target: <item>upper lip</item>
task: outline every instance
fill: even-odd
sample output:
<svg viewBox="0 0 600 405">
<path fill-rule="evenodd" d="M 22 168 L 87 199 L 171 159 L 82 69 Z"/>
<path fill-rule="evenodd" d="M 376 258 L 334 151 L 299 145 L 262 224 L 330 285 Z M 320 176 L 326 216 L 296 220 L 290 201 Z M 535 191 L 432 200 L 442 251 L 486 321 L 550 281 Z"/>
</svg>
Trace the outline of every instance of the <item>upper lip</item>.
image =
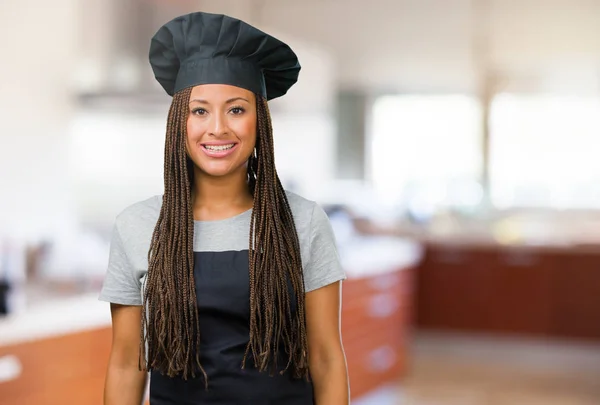
<svg viewBox="0 0 600 405">
<path fill-rule="evenodd" d="M 213 146 L 218 146 L 235 144 L 237 142 L 229 141 L 215 141 L 213 142 L 208 142 L 202 143 L 202 145 Z"/>
</svg>

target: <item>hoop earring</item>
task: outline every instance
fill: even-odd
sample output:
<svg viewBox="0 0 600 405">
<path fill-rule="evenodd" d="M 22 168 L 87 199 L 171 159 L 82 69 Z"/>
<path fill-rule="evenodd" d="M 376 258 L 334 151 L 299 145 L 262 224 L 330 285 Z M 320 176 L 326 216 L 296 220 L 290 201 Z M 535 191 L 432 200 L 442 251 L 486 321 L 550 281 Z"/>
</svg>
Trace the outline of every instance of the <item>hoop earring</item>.
<svg viewBox="0 0 600 405">
<path fill-rule="evenodd" d="M 255 148 L 249 158 L 248 163 L 248 167 L 249 169 L 248 171 L 255 179 L 257 175 L 258 164 L 258 160 L 256 148 Z"/>
<path fill-rule="evenodd" d="M 247 162 L 247 180 L 248 182 L 253 181 L 255 180 L 254 165 L 254 159 L 255 159 L 253 155 L 250 155 Z"/>
</svg>

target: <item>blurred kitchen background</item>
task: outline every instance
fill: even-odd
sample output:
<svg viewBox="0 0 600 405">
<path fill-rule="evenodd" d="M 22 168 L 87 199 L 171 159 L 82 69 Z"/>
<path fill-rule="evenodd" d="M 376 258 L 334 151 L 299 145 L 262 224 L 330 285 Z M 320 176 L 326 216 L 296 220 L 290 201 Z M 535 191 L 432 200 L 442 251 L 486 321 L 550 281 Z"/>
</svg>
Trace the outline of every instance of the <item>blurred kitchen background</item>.
<svg viewBox="0 0 600 405">
<path fill-rule="evenodd" d="M 349 278 L 344 286 L 343 330 L 354 404 L 475 405 L 596 405 L 600 403 L 600 6 L 598 0 L 186 0 L 3 0 L 0 4 L 2 48 L 0 75 L 0 403 L 4 405 L 101 404 L 104 373 L 111 339 L 109 305 L 96 301 L 108 260 L 109 235 L 116 215 L 129 204 L 162 192 L 163 149 L 166 118 L 170 100 L 154 80 L 147 59 L 150 38 L 162 23 L 191 10 L 224 13 L 244 20 L 288 42 L 297 52 L 303 67 L 298 84 L 283 98 L 272 102 L 278 171 L 286 187 L 322 204 L 330 216 Z"/>
</svg>

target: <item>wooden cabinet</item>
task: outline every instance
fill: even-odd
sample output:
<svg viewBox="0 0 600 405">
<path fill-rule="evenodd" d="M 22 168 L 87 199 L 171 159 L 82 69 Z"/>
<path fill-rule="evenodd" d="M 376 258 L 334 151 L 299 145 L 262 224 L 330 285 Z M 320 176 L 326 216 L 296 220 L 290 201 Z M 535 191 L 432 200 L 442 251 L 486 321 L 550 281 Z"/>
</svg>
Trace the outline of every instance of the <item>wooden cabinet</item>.
<svg viewBox="0 0 600 405">
<path fill-rule="evenodd" d="M 490 279 L 490 295 L 489 306 L 490 316 L 488 324 L 491 332 L 507 332 L 533 334 L 546 334 L 551 320 L 552 302 L 552 277 L 555 268 L 555 264 L 550 256 L 532 249 L 508 249 L 489 251 L 486 255 L 489 262 L 493 263 L 493 273 Z"/>
<path fill-rule="evenodd" d="M 420 325 L 427 326 L 434 326 L 442 328 L 469 329 L 472 324 L 480 325 L 484 327 L 490 327 L 490 313 L 493 284 L 491 280 L 494 272 L 494 265 L 486 259 L 486 252 L 473 251 L 463 247 L 451 248 L 443 247 L 435 250 L 431 248 L 427 250 L 422 264 L 419 268 L 417 277 L 418 289 L 417 296 L 418 304 L 418 320 Z"/>
<path fill-rule="evenodd" d="M 399 269 L 394 272 L 369 278 L 349 279 L 344 283 L 342 310 L 343 339 L 347 356 L 353 398 L 363 395 L 387 382 L 397 380 L 405 370 L 407 334 L 412 312 L 412 270 Z M 20 370 L 14 379 L 0 382 L 0 405 L 59 405 L 72 404 L 101 405 L 103 401 L 103 387 L 111 343 L 111 327 L 104 327 L 99 329 L 0 347 L 0 359 L 8 355 L 17 362 Z"/>
<path fill-rule="evenodd" d="M 342 317 L 342 333 L 348 366 L 352 398 L 357 398 L 387 383 L 398 380 L 404 372 L 406 367 L 407 337 L 412 316 L 412 279 L 413 273 L 411 269 L 399 269 L 395 272 L 370 278 L 350 279 L 344 283 Z"/>
<path fill-rule="evenodd" d="M 20 369 L 15 378 L 8 381 L 0 382 L 0 404 L 5 405 L 58 405 L 71 404 L 102 405 L 104 382 L 111 342 L 111 332 L 110 327 L 96 330 L 8 346 L 0 346 L 0 358 L 11 357 L 16 365 Z"/>
<path fill-rule="evenodd" d="M 556 249 L 540 247 L 521 247 L 477 246 L 431 244 L 427 246 L 424 259 L 417 271 L 417 322 L 420 327 L 427 328 L 478 331 L 595 339 L 600 339 L 600 250 Z"/>
<path fill-rule="evenodd" d="M 580 254 L 556 253 L 553 257 L 556 264 L 552 288 L 553 300 L 553 310 L 551 316 L 551 334 L 562 337 L 591 338 L 600 340 L 600 253 L 582 252 Z"/>
</svg>

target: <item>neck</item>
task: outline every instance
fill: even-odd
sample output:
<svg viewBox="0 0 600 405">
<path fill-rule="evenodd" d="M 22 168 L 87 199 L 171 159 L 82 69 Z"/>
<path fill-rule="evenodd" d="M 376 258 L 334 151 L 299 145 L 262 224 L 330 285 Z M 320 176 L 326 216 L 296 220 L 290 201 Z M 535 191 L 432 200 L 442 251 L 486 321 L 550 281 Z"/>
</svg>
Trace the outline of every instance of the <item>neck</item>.
<svg viewBox="0 0 600 405">
<path fill-rule="evenodd" d="M 192 199 L 194 220 L 215 220 L 227 218 L 239 214 L 253 207 L 253 198 L 248 188 L 246 171 L 244 169 L 226 176 L 218 177 L 209 176 L 196 168 L 195 171 Z"/>
</svg>

